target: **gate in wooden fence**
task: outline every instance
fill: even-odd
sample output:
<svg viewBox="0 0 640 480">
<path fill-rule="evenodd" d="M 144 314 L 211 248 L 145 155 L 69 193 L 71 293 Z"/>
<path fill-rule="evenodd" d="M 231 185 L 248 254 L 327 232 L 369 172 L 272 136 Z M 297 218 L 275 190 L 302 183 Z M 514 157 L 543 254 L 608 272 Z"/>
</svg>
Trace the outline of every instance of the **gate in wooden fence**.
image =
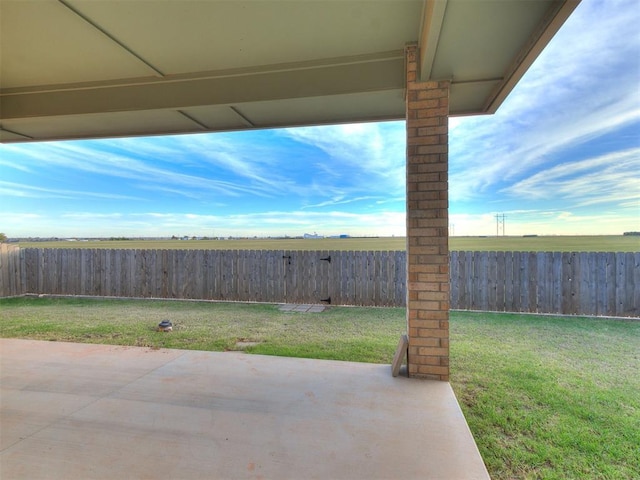
<svg viewBox="0 0 640 480">
<path fill-rule="evenodd" d="M 330 303 L 336 305 L 405 306 L 406 255 L 404 251 L 276 251 L 52 249 L 27 248 L 20 251 L 20 261 L 16 250 L 6 249 L 0 256 L 0 293 L 4 296 L 23 293 L 154 298 L 173 298 L 280 303 Z M 451 309 L 640 317 L 640 252 L 627 253 L 493 252 L 454 252 L 450 256 L 451 289 L 450 303 Z"/>
</svg>

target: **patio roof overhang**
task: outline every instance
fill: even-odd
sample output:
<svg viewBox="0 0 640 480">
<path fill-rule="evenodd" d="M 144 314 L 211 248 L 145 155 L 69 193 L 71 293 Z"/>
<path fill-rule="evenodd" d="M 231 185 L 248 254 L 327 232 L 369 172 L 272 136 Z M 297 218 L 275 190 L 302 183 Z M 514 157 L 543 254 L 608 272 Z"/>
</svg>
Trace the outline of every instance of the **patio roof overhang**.
<svg viewBox="0 0 640 480">
<path fill-rule="evenodd" d="M 0 0 L 0 142 L 16 142 L 221 131 L 401 119 L 405 119 L 405 44 L 415 43 L 420 47 L 419 74 L 421 80 L 450 80 L 450 115 L 493 113 L 577 5 L 580 0 L 384 0 L 214 1 L 38 0 Z"/>
</svg>

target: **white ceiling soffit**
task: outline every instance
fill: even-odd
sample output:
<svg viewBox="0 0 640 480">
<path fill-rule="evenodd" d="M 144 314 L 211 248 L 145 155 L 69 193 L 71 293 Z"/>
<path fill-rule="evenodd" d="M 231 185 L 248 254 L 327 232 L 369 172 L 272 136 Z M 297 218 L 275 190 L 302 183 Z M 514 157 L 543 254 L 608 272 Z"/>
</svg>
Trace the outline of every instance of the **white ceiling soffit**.
<svg viewBox="0 0 640 480">
<path fill-rule="evenodd" d="M 420 70 L 422 80 L 451 80 L 451 115 L 493 113 L 572 11 L 580 0 L 274 0 L 192 0 L 0 0 L 0 142 L 8 142 L 200 132 L 398 119 L 404 118 L 404 46 L 415 42 L 421 47 Z"/>
</svg>

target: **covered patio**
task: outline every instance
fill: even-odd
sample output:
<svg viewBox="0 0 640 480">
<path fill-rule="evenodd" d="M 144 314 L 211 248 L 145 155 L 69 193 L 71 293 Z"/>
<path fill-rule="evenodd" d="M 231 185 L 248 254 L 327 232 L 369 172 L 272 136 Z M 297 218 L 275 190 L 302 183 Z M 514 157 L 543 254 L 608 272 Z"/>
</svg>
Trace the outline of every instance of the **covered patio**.
<svg viewBox="0 0 640 480">
<path fill-rule="evenodd" d="M 449 383 L 411 380 L 403 376 L 391 377 L 388 365 L 384 365 L 261 356 L 232 352 L 221 353 L 1 339 L 0 477 L 4 479 L 76 478 L 91 479 L 134 478 L 175 479 L 249 478 L 306 479 L 389 479 L 393 478 L 484 479 L 489 477 Z"/>
<path fill-rule="evenodd" d="M 1 477 L 12 478 L 487 478 L 487 474 L 449 383 L 448 116 L 493 113 L 574 9 L 579 0 L 449 0 L 158 2 L 43 0 L 0 3 L 0 140 L 4 143 L 207 132 L 387 120 L 407 121 L 407 320 L 409 376 L 442 382 L 392 378 L 388 366 L 229 354 L 161 350 L 9 340 L 2 340 Z"/>
</svg>

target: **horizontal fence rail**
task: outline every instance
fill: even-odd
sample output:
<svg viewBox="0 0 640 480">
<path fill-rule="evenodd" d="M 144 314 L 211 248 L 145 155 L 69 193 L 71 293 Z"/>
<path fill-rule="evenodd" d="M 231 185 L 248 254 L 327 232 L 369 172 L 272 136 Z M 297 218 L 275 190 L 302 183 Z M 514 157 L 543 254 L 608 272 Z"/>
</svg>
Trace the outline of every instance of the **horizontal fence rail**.
<svg viewBox="0 0 640 480">
<path fill-rule="evenodd" d="M 383 306 L 404 306 L 406 302 L 406 255 L 404 251 L 170 250 L 48 249 L 29 248 L 20 250 L 20 257 L 2 254 L 0 294 L 8 296 L 7 292 L 72 295 L 193 299 L 282 303 L 322 303 L 340 305 Z M 640 253 L 482 252 L 455 251 L 450 253 L 451 309 L 636 317 L 640 316 Z"/>
</svg>

